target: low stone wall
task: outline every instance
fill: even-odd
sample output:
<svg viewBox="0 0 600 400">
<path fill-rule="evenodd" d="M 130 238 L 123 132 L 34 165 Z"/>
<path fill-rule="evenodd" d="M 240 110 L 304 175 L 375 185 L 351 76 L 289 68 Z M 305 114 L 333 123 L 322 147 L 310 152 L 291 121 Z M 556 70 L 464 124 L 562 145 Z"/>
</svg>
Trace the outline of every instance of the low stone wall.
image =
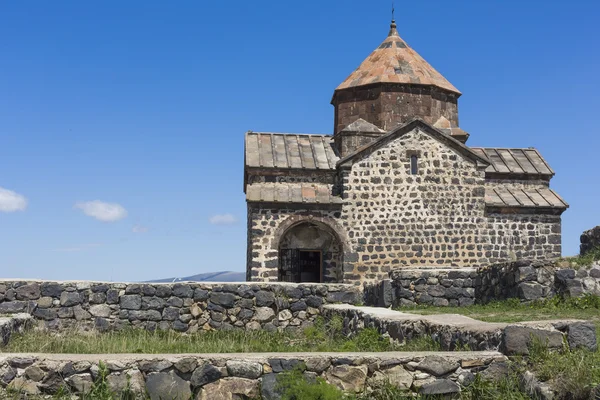
<svg viewBox="0 0 600 400">
<path fill-rule="evenodd" d="M 419 304 L 438 306 L 465 306 L 475 304 L 477 269 L 473 268 L 462 268 L 458 269 L 399 269 L 389 272 L 390 279 L 375 283 L 365 283 L 365 304 L 383 307 L 412 306 Z"/>
<path fill-rule="evenodd" d="M 553 349 L 562 349 L 564 342 L 571 348 L 583 347 L 592 350 L 597 350 L 596 326 L 591 322 L 576 320 L 544 321 L 523 322 L 516 324 L 483 322 L 462 315 L 450 314 L 421 315 L 396 311 L 377 307 L 358 307 L 350 305 L 339 304 L 323 306 L 323 313 L 327 317 L 339 316 L 343 318 L 343 326 L 346 334 L 353 334 L 365 328 L 374 328 L 392 340 L 402 343 L 416 338 L 429 337 L 439 344 L 442 350 L 458 350 L 467 348 L 471 350 L 498 350 L 508 355 L 527 355 L 534 336 Z"/>
<path fill-rule="evenodd" d="M 475 380 L 475 374 L 495 376 L 498 370 L 506 370 L 506 357 L 496 352 L 432 353 L 388 353 L 225 354 L 214 355 L 105 355 L 102 361 L 107 370 L 106 381 L 110 390 L 117 393 L 125 391 L 127 387 L 134 393 L 147 393 L 152 400 L 164 399 L 187 400 L 191 398 L 204 399 L 261 398 L 267 400 L 281 399 L 277 384 L 277 374 L 296 368 L 302 369 L 306 379 L 313 380 L 317 377 L 322 377 L 328 382 L 347 392 L 362 392 L 387 381 L 400 388 L 430 395 L 459 393 L 461 384 L 466 385 Z M 101 372 L 98 355 L 66 355 L 4 354 L 0 361 L 0 384 L 8 389 L 30 394 L 55 394 L 63 387 L 74 393 L 88 393 Z"/>
<path fill-rule="evenodd" d="M 33 318 L 28 314 L 17 314 L 10 317 L 0 317 L 0 345 L 7 345 L 13 333 L 17 332 L 18 333 L 22 332 L 33 325 Z"/>
<path fill-rule="evenodd" d="M 477 288 L 477 302 L 484 302 L 513 298 L 518 298 L 524 301 L 531 301 L 549 298 L 558 295 L 573 297 L 578 297 L 585 294 L 600 295 L 600 264 L 595 263 L 590 266 L 577 269 L 565 268 L 555 261 L 518 261 L 509 263 L 499 264 L 480 270 L 481 283 Z"/>
<path fill-rule="evenodd" d="M 600 247 L 600 226 L 596 226 L 596 227 L 587 231 L 583 232 L 580 238 L 580 254 L 584 255 L 594 249 Z"/>
<path fill-rule="evenodd" d="M 248 283 L 193 283 L 155 284 L 84 282 L 20 281 L 0 281 L 0 314 L 28 312 L 48 329 L 59 329 L 73 324 L 94 327 L 100 330 L 119 329 L 132 326 L 153 330 L 157 329 L 166 330 L 171 329 L 182 332 L 217 329 L 264 329 L 268 331 L 303 327 L 311 323 L 319 315 L 322 305 L 333 303 L 347 303 L 352 304 L 362 302 L 362 291 L 354 285 L 334 284 Z"/>
<path fill-rule="evenodd" d="M 577 297 L 586 294 L 600 295 L 600 263 L 596 262 L 590 266 L 577 269 L 565 267 L 569 263 L 553 260 L 527 260 L 495 264 L 486 268 L 434 269 L 399 269 L 389 272 L 390 279 L 374 283 L 366 283 L 364 287 L 365 304 L 370 306 L 387 307 L 409 307 L 417 305 L 450 306 L 467 306 L 476 303 L 486 303 L 490 301 L 517 298 L 523 301 L 531 301 L 545 299 L 558 295 Z"/>
<path fill-rule="evenodd" d="M 548 298 L 557 294 L 554 285 L 554 277 L 556 269 L 555 261 L 518 261 L 514 262 L 502 263 L 485 268 L 479 269 L 479 277 L 477 289 L 477 301 L 483 303 L 495 300 L 502 300 L 510 298 L 518 298 L 524 301 L 538 300 Z"/>
</svg>

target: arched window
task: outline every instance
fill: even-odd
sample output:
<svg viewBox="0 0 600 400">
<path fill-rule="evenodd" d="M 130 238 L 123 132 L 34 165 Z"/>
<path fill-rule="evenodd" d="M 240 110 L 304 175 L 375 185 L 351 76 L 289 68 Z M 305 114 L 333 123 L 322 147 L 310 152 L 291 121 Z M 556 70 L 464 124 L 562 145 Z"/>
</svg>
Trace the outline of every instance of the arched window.
<svg viewBox="0 0 600 400">
<path fill-rule="evenodd" d="M 418 173 L 418 156 L 416 155 L 411 155 L 410 160 L 410 174 L 413 175 L 417 175 Z"/>
</svg>

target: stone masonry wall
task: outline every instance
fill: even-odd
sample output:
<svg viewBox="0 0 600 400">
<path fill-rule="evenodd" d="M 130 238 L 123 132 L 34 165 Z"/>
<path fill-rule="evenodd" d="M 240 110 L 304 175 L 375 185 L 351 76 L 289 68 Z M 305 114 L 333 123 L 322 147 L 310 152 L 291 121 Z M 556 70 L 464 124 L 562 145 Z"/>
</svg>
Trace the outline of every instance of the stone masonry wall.
<svg viewBox="0 0 600 400">
<path fill-rule="evenodd" d="M 487 229 L 482 230 L 482 238 L 488 245 L 485 252 L 486 262 L 479 265 L 481 266 L 491 265 L 495 263 L 513 260 L 558 259 L 561 255 L 562 250 L 561 241 L 561 215 L 489 213 L 487 217 Z"/>
<path fill-rule="evenodd" d="M 335 108 L 334 134 L 340 131 L 350 124 L 360 118 L 375 125 L 383 130 L 388 131 L 417 117 L 421 118 L 432 126 L 442 116 L 449 120 L 453 126 L 458 126 L 458 95 L 430 86 L 403 85 L 393 84 L 379 84 L 371 87 L 362 87 L 336 91 L 332 102 Z"/>
<path fill-rule="evenodd" d="M 313 353 L 297 354 L 191 355 L 107 355 L 99 361 L 97 355 L 26 355 L 10 354 L 0 359 L 0 386 L 24 395 L 55 394 L 63 387 L 70 393 L 79 394 L 90 392 L 93 383 L 100 375 L 100 361 L 106 366 L 108 374 L 105 379 L 109 389 L 115 393 L 123 393 L 128 386 L 129 392 L 141 396 L 147 394 L 152 399 L 202 400 L 227 399 L 256 399 L 273 400 L 281 398 L 281 393 L 277 386 L 277 374 L 297 368 L 303 370 L 304 379 L 313 380 L 319 377 L 347 392 L 354 393 L 365 391 L 387 382 L 404 390 L 434 395 L 454 394 L 460 391 L 460 385 L 469 385 L 478 373 L 485 375 L 488 368 L 492 374 L 499 369 L 505 368 L 506 357 L 496 352 L 446 353 L 391 353 Z"/>
<path fill-rule="evenodd" d="M 308 209 L 304 207 L 295 208 L 280 206 L 268 206 L 248 205 L 248 265 L 247 280 L 252 281 L 259 281 L 276 282 L 278 278 L 279 258 L 279 245 L 282 238 L 289 228 L 293 227 L 295 222 L 310 222 L 319 224 L 328 232 L 340 240 L 335 230 L 330 229 L 340 217 L 340 209 Z M 331 281 L 335 282 L 335 278 L 339 275 L 339 271 L 335 270 L 330 271 L 326 270 L 324 276 L 331 276 Z M 342 268 L 343 254 L 338 254 L 336 267 Z M 325 251 L 324 257 L 326 261 L 328 257 Z"/>
<path fill-rule="evenodd" d="M 389 280 L 365 283 L 364 288 L 365 304 L 373 306 L 386 307 L 412 307 L 416 305 L 451 306 L 467 306 L 475 303 L 476 287 L 478 274 L 476 268 L 461 268 L 459 269 L 396 269 L 391 272 Z"/>
<path fill-rule="evenodd" d="M 548 298 L 558 295 L 570 297 L 578 297 L 585 294 L 600 295 L 600 263 L 596 262 L 590 266 L 577 269 L 565 268 L 554 260 L 545 261 L 541 260 L 525 260 L 515 262 L 503 263 L 480 269 L 480 283 L 477 289 L 477 302 L 483 302 L 513 298 L 518 298 L 524 301 L 530 301 Z"/>
<path fill-rule="evenodd" d="M 344 194 L 345 200 L 342 216 L 345 227 L 349 230 L 350 241 L 359 257 L 352 272 L 345 274 L 347 278 L 359 280 L 376 280 L 385 279 L 388 273 L 380 267 L 386 265 L 396 268 L 401 266 L 414 267 L 438 266 L 442 267 L 479 265 L 486 262 L 484 244 L 478 230 L 486 224 L 485 210 L 484 172 L 476 167 L 473 163 L 420 130 L 416 129 L 356 162 L 344 182 Z M 418 157 L 418 175 L 410 175 L 410 157 L 415 153 Z"/>
<path fill-rule="evenodd" d="M 272 330 L 293 329 L 310 325 L 318 315 L 323 304 L 341 302 L 356 303 L 362 301 L 362 294 L 357 287 L 349 285 L 296 284 L 276 283 L 181 283 L 169 284 L 27 281 L 0 281 L 0 315 L 5 314 L 27 312 L 50 329 L 59 328 L 71 324 L 86 325 L 100 330 L 119 329 L 132 326 L 152 330 L 156 329 L 189 332 L 201 330 L 223 329 Z"/>
</svg>

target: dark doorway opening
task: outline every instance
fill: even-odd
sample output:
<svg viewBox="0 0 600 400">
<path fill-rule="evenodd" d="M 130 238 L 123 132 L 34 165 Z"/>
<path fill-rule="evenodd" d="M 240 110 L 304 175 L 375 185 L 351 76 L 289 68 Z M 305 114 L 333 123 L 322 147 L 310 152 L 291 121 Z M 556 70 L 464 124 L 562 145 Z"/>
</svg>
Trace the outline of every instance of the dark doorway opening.
<svg viewBox="0 0 600 400">
<path fill-rule="evenodd" d="M 282 249 L 280 253 L 281 266 L 279 276 L 279 281 L 299 283 L 304 282 L 313 282 L 318 283 L 322 281 L 322 252 L 318 250 Z"/>
</svg>

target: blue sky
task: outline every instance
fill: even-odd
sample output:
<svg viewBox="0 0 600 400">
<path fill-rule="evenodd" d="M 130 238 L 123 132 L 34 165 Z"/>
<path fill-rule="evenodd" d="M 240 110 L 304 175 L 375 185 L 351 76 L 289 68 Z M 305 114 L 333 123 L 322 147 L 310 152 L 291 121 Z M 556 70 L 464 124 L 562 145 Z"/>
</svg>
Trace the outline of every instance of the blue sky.
<svg viewBox="0 0 600 400">
<path fill-rule="evenodd" d="M 0 2 L 0 188 L 0 262 L 0 276 L 14 278 L 138 280 L 222 270 L 245 270 L 245 200 L 242 192 L 243 136 L 246 130 L 321 133 L 332 133 L 334 108 L 329 104 L 333 91 L 386 36 L 390 18 L 390 1 L 307 0 L 300 2 L 266 1 L 243 2 L 73 1 L 52 2 L 28 1 Z M 463 93 L 459 103 L 461 127 L 471 133 L 470 146 L 537 147 L 557 173 L 551 184 L 572 206 L 563 216 L 563 254 L 577 254 L 580 232 L 599 224 L 598 200 L 600 194 L 598 118 L 600 106 L 599 1 L 439 1 L 396 3 L 396 17 L 400 35 Z"/>
</svg>

